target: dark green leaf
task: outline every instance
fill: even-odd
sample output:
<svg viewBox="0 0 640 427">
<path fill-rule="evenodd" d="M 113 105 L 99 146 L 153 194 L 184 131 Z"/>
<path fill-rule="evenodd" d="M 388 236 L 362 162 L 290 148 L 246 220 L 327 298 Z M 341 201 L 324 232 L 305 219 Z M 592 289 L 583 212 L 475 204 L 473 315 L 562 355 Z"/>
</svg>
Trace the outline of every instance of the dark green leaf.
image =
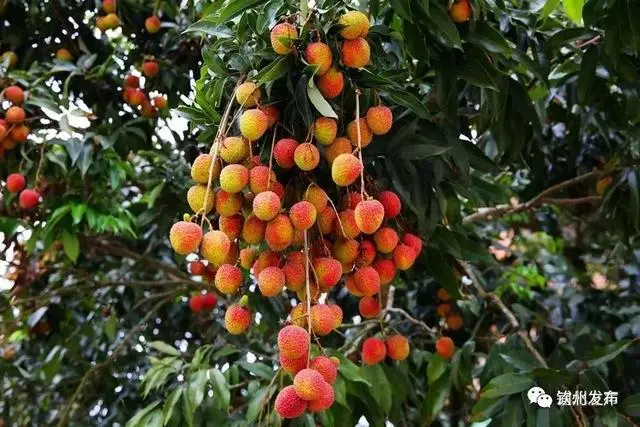
<svg viewBox="0 0 640 427">
<path fill-rule="evenodd" d="M 523 423 L 524 419 L 524 409 L 522 400 L 520 396 L 511 396 L 506 404 L 502 418 L 501 427 L 518 427 Z"/>
<path fill-rule="evenodd" d="M 386 88 L 385 91 L 387 97 L 396 104 L 402 105 L 408 108 L 414 112 L 417 116 L 421 118 L 428 119 L 430 115 L 429 111 L 425 104 L 416 96 L 406 91 L 398 89 L 390 88 Z"/>
<path fill-rule="evenodd" d="M 534 381 L 528 375 L 513 373 L 507 373 L 492 379 L 480 392 L 480 397 L 484 399 L 489 399 L 519 393 L 530 388 L 534 385 Z"/>
<path fill-rule="evenodd" d="M 72 234 L 67 231 L 63 231 L 62 240 L 65 253 L 72 261 L 76 261 L 79 254 L 79 241 L 76 235 Z"/>
<path fill-rule="evenodd" d="M 596 75 L 596 70 L 598 63 L 598 52 L 596 46 L 591 46 L 585 53 L 582 58 L 577 91 L 578 102 L 583 105 L 588 102 L 588 101 Z"/>
<path fill-rule="evenodd" d="M 629 415 L 633 417 L 640 417 L 640 393 L 629 396 L 622 403 L 623 408 L 625 412 Z"/>
<path fill-rule="evenodd" d="M 587 364 L 591 367 L 596 367 L 604 364 L 614 359 L 615 358 L 630 346 L 633 341 L 629 340 L 622 340 L 597 349 L 591 352 L 586 358 Z"/>
<path fill-rule="evenodd" d="M 490 52 L 499 53 L 508 53 L 512 50 L 509 44 L 502 34 L 491 25 L 483 21 L 476 22 L 476 25 L 474 31 L 468 33 L 466 39 L 468 42 L 476 44 L 483 47 Z"/>
<path fill-rule="evenodd" d="M 584 4 L 585 0 L 563 0 L 563 6 L 568 17 L 574 22 L 579 24 L 582 20 L 582 11 Z"/>
<path fill-rule="evenodd" d="M 275 371 L 266 365 L 262 363 L 258 362 L 251 363 L 246 361 L 240 361 L 235 364 L 251 373 L 259 377 L 269 380 L 275 375 Z"/>
<path fill-rule="evenodd" d="M 151 341 L 153 342 L 149 342 L 149 346 L 153 348 L 162 353 L 167 354 L 173 356 L 180 356 L 180 352 L 177 349 L 170 345 L 164 342 L 160 341 Z"/>
</svg>

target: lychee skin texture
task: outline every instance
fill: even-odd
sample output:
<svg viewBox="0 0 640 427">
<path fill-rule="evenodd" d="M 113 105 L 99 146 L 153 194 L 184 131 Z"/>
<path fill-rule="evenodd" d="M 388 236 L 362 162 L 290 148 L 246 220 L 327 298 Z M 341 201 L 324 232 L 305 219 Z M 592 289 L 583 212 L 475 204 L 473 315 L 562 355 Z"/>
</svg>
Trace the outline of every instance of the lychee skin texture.
<svg viewBox="0 0 640 427">
<path fill-rule="evenodd" d="M 397 245 L 399 241 L 399 237 L 396 231 L 389 227 L 381 227 L 374 235 L 374 241 L 379 252 L 386 254 L 390 253 L 394 250 Z"/>
<path fill-rule="evenodd" d="M 14 85 L 7 87 L 4 91 L 4 97 L 15 105 L 21 105 L 24 101 L 24 91 L 19 86 Z"/>
<path fill-rule="evenodd" d="M 248 247 L 241 249 L 239 255 L 239 259 L 240 265 L 243 269 L 248 270 L 250 269 L 255 259 L 257 252 L 255 248 Z"/>
<path fill-rule="evenodd" d="M 472 12 L 471 6 L 468 0 L 460 0 L 452 5 L 449 11 L 450 16 L 455 23 L 463 23 L 469 20 L 471 16 Z"/>
<path fill-rule="evenodd" d="M 421 253 L 423 244 L 421 238 L 415 235 L 410 233 L 406 233 L 403 237 L 402 239 L 402 243 L 409 246 L 414 249 L 416 256 L 420 254 Z"/>
<path fill-rule="evenodd" d="M 203 235 L 202 228 L 197 224 L 185 221 L 181 221 L 174 224 L 171 228 L 169 237 L 171 245 L 175 252 L 181 255 L 186 255 L 196 251 L 200 245 Z"/>
<path fill-rule="evenodd" d="M 25 188 L 26 182 L 25 178 L 22 174 L 18 173 L 12 173 L 7 177 L 6 182 L 6 187 L 9 192 L 13 193 L 17 193 L 21 191 Z"/>
<path fill-rule="evenodd" d="M 364 364 L 369 365 L 375 365 L 381 362 L 385 359 L 386 355 L 386 347 L 384 342 L 377 338 L 371 337 L 366 339 L 363 343 L 362 350 L 362 360 Z"/>
<path fill-rule="evenodd" d="M 261 138 L 268 128 L 268 120 L 266 115 L 260 109 L 251 109 L 245 111 L 240 118 L 239 123 L 240 130 L 243 136 L 250 141 L 255 141 Z"/>
<path fill-rule="evenodd" d="M 269 183 L 273 184 L 276 180 L 275 173 L 269 170 L 268 166 L 258 165 L 251 168 L 250 173 L 249 188 L 254 194 L 258 194 L 267 191 L 269 187 Z"/>
<path fill-rule="evenodd" d="M 383 206 L 385 214 L 385 219 L 390 219 L 395 217 L 400 214 L 402 207 L 400 199 L 397 194 L 391 191 L 384 191 L 379 194 L 378 199 Z"/>
<path fill-rule="evenodd" d="M 327 117 L 320 117 L 314 122 L 314 126 L 313 130 L 315 139 L 319 144 L 327 146 L 333 143 L 336 138 L 337 134 L 337 123 L 335 119 Z"/>
<path fill-rule="evenodd" d="M 245 108 L 249 108 L 253 107 L 257 105 L 261 98 L 261 90 L 255 83 L 251 82 L 246 82 L 237 87 L 236 94 L 236 99 L 239 104 Z"/>
<path fill-rule="evenodd" d="M 281 255 L 277 253 L 270 250 L 263 250 L 259 255 L 256 261 L 253 266 L 253 274 L 257 277 L 265 268 L 273 266 L 278 266 L 281 261 Z"/>
<path fill-rule="evenodd" d="M 336 224 L 335 225 L 337 216 L 334 210 L 331 206 L 329 206 L 318 215 L 317 220 L 321 233 L 324 235 L 330 234 L 334 231 Z"/>
<path fill-rule="evenodd" d="M 361 292 L 356 285 L 355 279 L 353 274 L 352 274 L 345 277 L 345 287 L 347 288 L 348 292 L 357 297 L 361 297 L 365 296 Z"/>
<path fill-rule="evenodd" d="M 249 244 L 257 244 L 261 242 L 264 238 L 266 227 L 266 222 L 261 220 L 252 214 L 245 220 L 242 231 L 242 237 L 245 242 Z"/>
<path fill-rule="evenodd" d="M 200 250 L 202 256 L 215 266 L 220 266 L 225 263 L 225 261 L 231 248 L 231 242 L 225 233 L 218 230 L 210 230 L 202 238 Z"/>
<path fill-rule="evenodd" d="M 294 378 L 293 384 L 296 394 L 302 399 L 307 401 L 316 400 L 320 398 L 326 389 L 324 386 L 326 382 L 320 373 L 312 369 L 307 368 L 298 372 Z"/>
<path fill-rule="evenodd" d="M 125 87 L 134 88 L 138 88 L 139 86 L 139 77 L 134 75 L 127 75 L 125 78 Z"/>
<path fill-rule="evenodd" d="M 268 267 L 261 271 L 258 277 L 258 285 L 262 294 L 267 297 L 274 297 L 281 293 L 285 284 L 285 276 L 280 268 L 274 266 Z M 296 357 L 295 355 L 290 357 Z"/>
<path fill-rule="evenodd" d="M 393 261 L 389 259 L 379 259 L 375 261 L 370 265 L 379 273 L 380 279 L 380 285 L 386 285 L 390 283 L 394 280 L 396 273 L 396 267 Z"/>
<path fill-rule="evenodd" d="M 320 154 L 317 148 L 313 144 L 309 143 L 302 143 L 295 148 L 294 155 L 294 159 L 295 163 L 301 170 L 305 171 L 309 171 L 313 170 L 318 166 L 320 158 Z"/>
<path fill-rule="evenodd" d="M 393 250 L 393 260 L 395 265 L 398 270 L 406 271 L 412 267 L 416 259 L 415 250 L 409 246 L 404 244 L 400 244 Z"/>
<path fill-rule="evenodd" d="M 236 266 L 229 264 L 224 264 L 217 270 L 215 278 L 215 286 L 220 292 L 226 295 L 231 295 L 238 291 L 243 281 L 242 271 Z"/>
<path fill-rule="evenodd" d="M 287 55 L 292 52 L 294 47 L 293 44 L 297 39 L 297 30 L 292 24 L 286 23 L 282 23 L 277 25 L 271 30 L 270 39 L 272 47 L 277 54 L 282 55 Z"/>
<path fill-rule="evenodd" d="M 347 136 L 352 142 L 355 147 L 359 146 L 363 148 L 367 147 L 371 143 L 373 139 L 373 135 L 371 130 L 369 127 L 365 118 L 361 118 L 357 121 L 353 120 L 347 126 L 346 130 Z M 357 123 L 361 124 L 360 125 L 360 139 L 358 139 L 358 130 Z M 358 140 L 360 140 L 360 145 L 358 144 Z"/>
<path fill-rule="evenodd" d="M 340 30 L 340 34 L 344 39 L 352 40 L 361 37 L 366 37 L 369 30 L 369 18 L 363 13 L 359 11 L 350 11 L 341 16 L 338 23 L 344 27 Z"/>
<path fill-rule="evenodd" d="M 298 397 L 293 385 L 289 385 L 282 389 L 278 394 L 275 401 L 275 409 L 279 416 L 285 419 L 293 419 L 299 417 L 307 410 L 308 402 Z"/>
<path fill-rule="evenodd" d="M 365 39 L 360 37 L 353 40 L 345 40 L 342 45 L 341 49 L 342 57 L 342 61 L 344 65 L 350 68 L 364 68 L 370 61 L 370 48 L 368 43 Z"/>
<path fill-rule="evenodd" d="M 10 138 L 18 143 L 25 142 L 28 138 L 30 132 L 30 128 L 24 124 L 20 124 L 14 126 L 10 133 Z"/>
<path fill-rule="evenodd" d="M 343 201 L 344 208 L 353 209 L 363 200 L 363 195 L 359 192 L 355 191 L 351 191 L 347 193 L 347 196 Z"/>
<path fill-rule="evenodd" d="M 289 169 L 295 166 L 294 153 L 299 144 L 295 139 L 289 138 L 284 138 L 275 143 L 274 150 L 274 158 L 279 166 L 285 169 Z"/>
<path fill-rule="evenodd" d="M 268 222 L 265 232 L 265 240 L 270 249 L 277 252 L 283 251 L 293 243 L 294 233 L 294 229 L 290 219 L 286 214 L 278 214 L 275 218 Z"/>
<path fill-rule="evenodd" d="M 305 285 L 306 281 L 306 277 L 304 267 L 304 263 L 293 259 L 287 259 L 287 263 L 283 266 L 282 270 L 285 275 L 285 284 L 288 289 L 292 291 L 297 291 L 302 289 Z"/>
<path fill-rule="evenodd" d="M 237 214 L 241 210 L 243 203 L 243 198 L 242 193 L 229 193 L 223 190 L 217 191 L 215 203 L 216 211 L 222 216 L 232 216 Z"/>
<path fill-rule="evenodd" d="M 455 345 L 452 339 L 448 337 L 439 337 L 435 343 L 436 351 L 440 356 L 448 360 L 452 357 L 455 352 Z"/>
<path fill-rule="evenodd" d="M 264 112 L 267 117 L 268 121 L 268 127 L 271 128 L 278 122 L 280 115 L 279 109 L 275 106 L 275 105 L 272 104 L 268 105 L 264 105 L 259 108 Z"/>
<path fill-rule="evenodd" d="M 383 135 L 389 132 L 393 124 L 393 117 L 391 109 L 389 107 L 380 105 L 381 106 L 372 107 L 367 111 L 366 118 L 367 123 L 369 127 L 374 135 Z"/>
<path fill-rule="evenodd" d="M 339 186 L 348 186 L 353 184 L 359 177 L 362 171 L 362 165 L 357 157 L 352 154 L 341 154 L 334 160 L 331 168 L 332 178 L 335 183 Z"/>
<path fill-rule="evenodd" d="M 374 268 L 370 266 L 366 266 L 359 269 L 354 274 L 355 285 L 360 292 L 365 296 L 372 296 L 380 292 L 380 278 L 378 272 Z"/>
<path fill-rule="evenodd" d="M 337 378 L 337 368 L 335 364 L 328 357 L 324 356 L 317 356 L 310 361 L 309 368 L 318 371 L 323 377 L 326 382 L 330 384 L 334 384 Z"/>
<path fill-rule="evenodd" d="M 156 16 L 149 16 L 145 21 L 145 28 L 150 34 L 154 34 L 156 33 L 160 30 L 161 24 L 161 23 L 160 19 Z"/>
<path fill-rule="evenodd" d="M 361 233 L 360 229 L 359 229 L 355 220 L 355 211 L 351 209 L 346 209 L 338 214 L 338 218 L 339 222 L 336 226 L 336 231 L 339 236 L 343 238 L 349 239 L 353 239 L 360 235 Z"/>
<path fill-rule="evenodd" d="M 235 335 L 243 334 L 251 325 L 252 321 L 252 315 L 250 310 L 237 304 L 230 305 L 225 313 L 225 327 L 230 334 Z"/>
<path fill-rule="evenodd" d="M 365 318 L 368 319 L 376 317 L 380 314 L 381 310 L 381 306 L 379 301 L 375 298 L 366 296 L 363 296 L 359 301 L 358 305 L 360 314 Z"/>
<path fill-rule="evenodd" d="M 336 285 L 340 280 L 342 273 L 342 267 L 340 262 L 335 259 L 327 257 L 320 257 L 322 258 L 317 258 L 312 261 L 312 265 L 315 272 L 315 276 L 317 277 L 318 285 L 324 288 L 330 288 Z"/>
<path fill-rule="evenodd" d="M 333 66 L 328 72 L 321 76 L 317 77 L 316 84 L 322 95 L 326 98 L 331 99 L 335 98 L 341 94 L 344 88 L 344 77 L 343 73 L 338 70 Z"/>
<path fill-rule="evenodd" d="M 306 230 L 310 228 L 316 221 L 317 213 L 315 208 L 313 204 L 307 201 L 302 201 L 293 205 L 289 210 L 289 215 L 292 223 L 295 228 L 299 230 Z"/>
<path fill-rule="evenodd" d="M 335 304 L 328 304 L 328 306 L 332 313 L 333 325 L 334 329 L 339 327 L 342 323 L 343 317 L 343 313 L 342 309 L 339 305 Z"/>
<path fill-rule="evenodd" d="M 397 361 L 401 361 L 407 358 L 410 351 L 410 347 L 408 339 L 401 335 L 397 334 L 387 338 L 386 342 L 387 356 L 391 359 Z"/>
<path fill-rule="evenodd" d="M 327 147 L 325 151 L 325 158 L 329 164 L 331 166 L 337 157 L 342 154 L 348 154 L 352 153 L 353 148 L 351 142 L 348 138 L 342 137 L 337 137 L 332 144 Z"/>
<path fill-rule="evenodd" d="M 325 336 L 333 331 L 335 323 L 333 310 L 327 304 L 318 304 L 311 307 L 310 317 L 312 329 L 316 335 Z"/>
<path fill-rule="evenodd" d="M 326 43 L 319 42 L 308 44 L 305 50 L 305 55 L 308 63 L 317 66 L 317 75 L 323 75 L 331 68 L 332 62 L 332 52 L 330 48 Z"/>
<path fill-rule="evenodd" d="M 253 210 L 256 217 L 261 220 L 265 221 L 269 221 L 277 216 L 281 208 L 281 200 L 275 192 L 271 191 L 266 191 L 256 195 L 253 202 Z"/>
<path fill-rule="evenodd" d="M 279 357 L 279 361 L 282 368 L 288 373 L 292 375 L 296 374 L 303 369 L 307 368 L 307 359 L 306 355 L 302 357 L 296 359 L 292 359 L 280 354 Z"/>
<path fill-rule="evenodd" d="M 223 190 L 229 193 L 240 193 L 249 183 L 249 171 L 245 166 L 237 164 L 229 164 L 223 168 L 220 174 L 220 185 Z"/>
<path fill-rule="evenodd" d="M 200 213 L 209 213 L 213 209 L 215 202 L 215 194 L 211 188 L 207 189 L 207 185 L 201 184 L 190 187 L 187 194 L 187 201 L 193 212 Z"/>
<path fill-rule="evenodd" d="M 227 163 L 240 163 L 247 159 L 250 153 L 249 142 L 243 138 L 239 137 L 227 137 L 222 142 L 219 148 L 220 157 Z"/>
<path fill-rule="evenodd" d="M 239 237 L 242 231 L 244 219 L 242 215 L 235 215 L 228 217 L 219 217 L 219 227 L 220 231 L 222 231 L 228 236 L 230 240 L 234 240 Z"/>
<path fill-rule="evenodd" d="M 281 354 L 282 355 L 290 359 L 296 359 L 307 356 L 308 354 L 310 342 L 310 337 L 307 331 L 300 326 L 292 325 L 287 325 L 279 331 L 277 339 L 278 347 Z"/>
<path fill-rule="evenodd" d="M 368 266 L 372 264 L 375 258 L 376 254 L 376 250 L 374 245 L 371 241 L 367 240 L 363 240 L 360 244 L 358 259 L 356 260 L 356 264 L 360 267 Z"/>
<path fill-rule="evenodd" d="M 188 269 L 191 275 L 197 276 L 201 276 L 205 273 L 206 269 L 205 265 L 200 261 L 195 261 L 190 263 L 189 262 L 189 267 Z"/>
<path fill-rule="evenodd" d="M 384 218 L 384 208 L 380 202 L 376 200 L 365 200 L 357 204 L 355 211 L 355 218 L 359 229 L 366 234 L 374 234 L 380 227 Z"/>
<path fill-rule="evenodd" d="M 356 240 L 350 239 L 341 238 L 336 241 L 332 249 L 332 255 L 342 264 L 354 263 L 358 256 L 359 252 L 359 244 Z"/>
<path fill-rule="evenodd" d="M 10 106 L 5 113 L 5 118 L 6 122 L 11 124 L 15 123 L 19 123 L 25 120 L 26 116 L 25 111 L 21 107 L 17 106 Z"/>
<path fill-rule="evenodd" d="M 304 198 L 306 200 L 313 204 L 317 212 L 322 212 L 327 208 L 328 202 L 328 197 L 325 191 L 321 188 L 317 186 L 311 186 L 306 190 Z"/>
<path fill-rule="evenodd" d="M 215 294 L 211 293 L 205 293 L 202 297 L 202 301 L 203 309 L 209 311 L 213 310 L 217 303 L 217 298 Z"/>
<path fill-rule="evenodd" d="M 333 388 L 326 382 L 323 387 L 323 391 L 319 399 L 313 400 L 308 402 L 308 410 L 313 413 L 320 412 L 324 411 L 330 408 L 334 404 L 335 394 Z"/>
</svg>

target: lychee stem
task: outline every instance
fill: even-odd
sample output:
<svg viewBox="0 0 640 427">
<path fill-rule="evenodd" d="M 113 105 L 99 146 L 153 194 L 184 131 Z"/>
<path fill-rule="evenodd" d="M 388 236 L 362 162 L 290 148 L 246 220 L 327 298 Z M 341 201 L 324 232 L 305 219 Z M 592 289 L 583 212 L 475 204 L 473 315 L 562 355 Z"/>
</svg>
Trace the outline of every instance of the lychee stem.
<svg viewBox="0 0 640 427">
<path fill-rule="evenodd" d="M 358 143 L 358 154 L 361 167 L 361 172 L 360 176 L 361 180 L 361 196 L 364 201 L 365 182 L 364 184 L 364 167 L 362 155 L 361 137 L 360 114 L 360 106 L 359 97 L 361 93 L 359 88 L 356 87 L 355 91 L 356 105 L 356 123 Z"/>
<path fill-rule="evenodd" d="M 347 236 L 342 223 L 339 216 L 338 212 L 335 205 L 331 199 L 329 198 L 326 199 L 331 203 L 331 204 L 336 215 L 336 218 L 339 224 L 344 237 L 348 239 L 349 240 L 354 240 L 352 239 L 347 237 Z"/>
<path fill-rule="evenodd" d="M 311 349 L 311 336 L 312 332 L 311 327 L 311 312 L 310 314 L 311 306 L 310 291 L 309 268 L 310 264 L 308 246 L 308 238 L 307 229 L 304 232 L 304 239 L 305 265 L 305 277 L 306 295 L 307 315 L 309 316 L 307 320 L 307 324 L 309 337 L 309 348 L 307 358 L 307 369 L 310 363 Z"/>
</svg>

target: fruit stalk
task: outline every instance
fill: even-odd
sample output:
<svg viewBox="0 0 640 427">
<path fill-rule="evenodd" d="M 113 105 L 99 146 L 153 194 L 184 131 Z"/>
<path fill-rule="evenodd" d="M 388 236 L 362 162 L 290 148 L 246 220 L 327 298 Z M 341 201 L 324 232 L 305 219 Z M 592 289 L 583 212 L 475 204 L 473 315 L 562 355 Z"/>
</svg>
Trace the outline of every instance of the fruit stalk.
<svg viewBox="0 0 640 427">
<path fill-rule="evenodd" d="M 364 179 L 364 167 L 362 155 L 361 137 L 360 114 L 360 108 L 359 97 L 361 93 L 359 88 L 355 88 L 356 108 L 356 122 L 358 145 L 358 154 L 361 167 L 360 179 L 361 183 L 361 195 L 363 201 L 364 199 L 365 186 Z"/>
<path fill-rule="evenodd" d="M 307 325 L 309 337 L 309 348 L 307 356 L 307 368 L 309 368 L 310 359 L 311 351 L 311 340 L 312 328 L 310 315 L 311 311 L 310 289 L 309 272 L 310 262 L 309 258 L 308 243 L 308 234 L 306 229 L 304 232 L 304 241 L 305 263 L 305 275 L 306 297 L 306 302 L 307 308 L 306 312 L 307 320 Z"/>
</svg>

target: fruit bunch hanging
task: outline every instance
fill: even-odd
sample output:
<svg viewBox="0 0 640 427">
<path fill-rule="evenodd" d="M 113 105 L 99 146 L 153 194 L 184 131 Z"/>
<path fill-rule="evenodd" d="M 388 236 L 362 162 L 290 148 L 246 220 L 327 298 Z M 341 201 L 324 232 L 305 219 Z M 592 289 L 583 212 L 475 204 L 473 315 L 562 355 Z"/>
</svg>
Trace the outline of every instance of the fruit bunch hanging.
<svg viewBox="0 0 640 427">
<path fill-rule="evenodd" d="M 3 157 L 5 152 L 13 149 L 27 140 L 31 130 L 26 123 L 27 115 L 21 105 L 25 100 L 25 92 L 19 85 L 11 85 L 2 90 L 2 98 L 10 102 L 10 106 L 4 111 L 4 116 L 0 121 L 0 159 Z"/>
<path fill-rule="evenodd" d="M 278 335 L 279 360 L 283 371 L 292 376 L 292 384 L 281 389 L 274 405 L 282 418 L 295 418 L 306 411 L 317 412 L 329 408 L 335 399 L 333 390 L 339 359 L 328 356 L 319 339 L 332 333 L 342 322 L 343 312 L 340 306 L 329 301 L 343 287 L 359 301 L 359 311 L 364 318 L 380 317 L 384 303 L 381 296 L 398 272 L 410 269 L 422 250 L 422 239 L 403 227 L 401 198 L 393 191 L 379 188 L 367 173 L 362 152 L 377 136 L 387 134 L 393 126 L 393 111 L 376 96 L 368 108 L 361 110 L 361 90 L 351 82 L 349 74 L 368 65 L 371 60 L 371 49 L 366 38 L 370 28 L 369 17 L 358 11 L 348 11 L 339 18 L 328 35 L 321 30 L 320 15 L 283 17 L 271 30 L 270 43 L 274 52 L 290 61 L 290 73 L 321 95 L 322 100 L 314 103 L 318 113 L 308 124 L 286 109 L 281 111 L 282 100 L 248 77 L 239 79 L 223 112 L 216 136 L 208 153 L 200 154 L 192 164 L 191 175 L 195 183 L 185 195 L 192 212 L 172 226 L 169 237 L 174 250 L 182 256 L 198 252 L 200 260 L 190 263 L 190 273 L 204 276 L 221 294 L 234 301 L 225 310 L 225 327 L 231 335 L 243 334 L 252 324 L 253 312 L 249 302 L 247 276 L 257 284 L 256 291 L 266 298 L 296 297 L 298 301 Z M 399 334 L 387 334 L 383 326 L 379 335 L 369 337 L 362 343 L 361 358 L 364 364 L 377 364 L 385 359 L 404 360 L 410 353 L 409 339 Z"/>
<path fill-rule="evenodd" d="M 150 93 L 153 86 L 154 80 L 160 72 L 160 67 L 157 61 L 152 57 L 146 57 L 141 65 L 141 73 L 145 78 L 145 82 L 144 87 L 141 87 L 139 77 L 133 74 L 127 75 L 124 80 L 123 99 L 127 104 L 135 109 L 144 117 L 151 118 L 157 116 L 158 112 L 166 110 L 167 106 L 167 100 L 164 96 L 158 95 L 150 98 Z"/>
</svg>

